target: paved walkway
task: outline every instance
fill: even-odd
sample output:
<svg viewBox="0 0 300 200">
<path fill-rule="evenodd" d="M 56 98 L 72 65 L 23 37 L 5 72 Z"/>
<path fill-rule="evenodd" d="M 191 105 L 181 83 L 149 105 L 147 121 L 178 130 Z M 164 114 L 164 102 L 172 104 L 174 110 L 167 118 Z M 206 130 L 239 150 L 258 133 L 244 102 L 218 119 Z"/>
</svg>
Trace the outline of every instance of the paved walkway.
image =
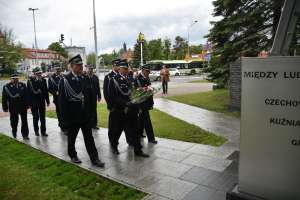
<svg viewBox="0 0 300 200">
<path fill-rule="evenodd" d="M 117 156 L 111 153 L 107 135 L 107 129 L 102 128 L 100 131 L 94 133 L 95 142 L 101 158 L 106 164 L 104 169 L 95 168 L 90 163 L 84 145 L 83 139 L 81 134 L 79 134 L 76 144 L 79 157 L 84 161 L 79 166 L 116 181 L 144 191 L 150 194 L 144 199 L 151 200 L 164 200 L 169 199 L 182 200 L 225 200 L 226 191 L 230 190 L 237 181 L 237 153 L 234 148 L 229 146 L 215 147 L 204 145 L 159 138 L 157 145 L 143 143 L 145 152 L 149 153 L 152 156 L 148 159 L 135 157 L 132 148 L 128 147 L 125 141 L 124 134 L 120 139 L 120 145 L 119 147 L 121 154 Z M 19 132 L 17 140 L 58 158 L 69 162 L 69 158 L 67 154 L 66 136 L 60 133 L 56 119 L 47 119 L 47 128 L 48 138 L 34 136 L 32 128 L 32 121 L 31 116 L 29 113 L 30 137 L 30 141 L 23 141 Z M 11 136 L 11 130 L 8 116 L 0 119 L 0 132 Z M 169 107 L 168 113 L 176 115 L 179 119 L 188 114 L 180 108 L 176 108 L 177 114 Z M 156 106 L 163 105 L 164 100 L 159 100 Z M 198 113 L 192 117 L 198 116 L 202 116 L 203 113 Z"/>
<path fill-rule="evenodd" d="M 236 118 L 228 116 L 224 114 L 211 111 L 192 106 L 163 98 L 156 98 L 154 107 L 157 109 L 182 120 L 195 125 L 205 130 L 213 133 L 217 135 L 222 136 L 229 140 L 224 145 L 222 145 L 234 150 L 239 150 L 240 130 L 240 120 Z"/>
</svg>

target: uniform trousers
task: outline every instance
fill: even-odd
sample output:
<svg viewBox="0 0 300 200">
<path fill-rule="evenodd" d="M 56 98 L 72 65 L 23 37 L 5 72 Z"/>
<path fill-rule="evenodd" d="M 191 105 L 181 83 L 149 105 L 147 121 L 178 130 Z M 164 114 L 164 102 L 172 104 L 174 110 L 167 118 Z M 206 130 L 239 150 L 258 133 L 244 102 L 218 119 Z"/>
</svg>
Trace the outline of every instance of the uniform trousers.
<svg viewBox="0 0 300 200">
<path fill-rule="evenodd" d="M 46 108 L 45 104 L 41 104 L 39 105 L 34 105 L 31 107 L 31 111 L 33 116 L 33 121 L 34 131 L 37 132 L 39 131 L 39 127 L 38 123 L 40 120 L 41 126 L 40 125 L 41 132 L 42 134 L 46 133 L 46 123 L 45 114 Z"/>
<path fill-rule="evenodd" d="M 143 135 L 144 130 L 145 130 L 147 135 L 148 141 L 153 141 L 155 140 L 154 133 L 150 116 L 149 111 L 150 110 L 144 110 L 139 114 L 138 119 L 138 133 L 140 137 Z"/>
<path fill-rule="evenodd" d="M 53 97 L 53 102 L 55 105 L 56 109 L 56 113 L 58 121 L 58 126 L 62 129 L 64 129 L 61 117 L 61 113 L 60 108 L 58 102 L 58 96 L 56 95 L 54 96 Z"/>
<path fill-rule="evenodd" d="M 119 139 L 123 130 L 125 133 L 126 139 L 128 144 L 132 145 L 134 147 L 134 151 L 137 152 L 141 151 L 142 145 L 141 147 L 140 138 L 138 135 L 138 116 L 137 112 L 129 110 L 126 114 L 123 110 L 115 110 L 110 113 L 111 128 L 110 126 L 111 131 L 111 140 L 112 140 L 111 144 L 113 147 L 117 147 Z"/>
<path fill-rule="evenodd" d="M 26 110 L 22 112 L 10 112 L 10 121 L 12 129 L 12 133 L 15 138 L 16 136 L 18 123 L 19 119 L 19 114 L 21 118 L 21 133 L 23 137 L 28 137 L 29 132 L 28 125 L 27 116 L 27 112 Z"/>
<path fill-rule="evenodd" d="M 72 158 L 76 157 L 77 155 L 76 149 L 75 148 L 75 144 L 78 133 L 80 129 L 81 129 L 83 136 L 86 149 L 89 155 L 91 161 L 95 161 L 95 160 L 99 159 L 98 154 L 98 152 L 95 143 L 94 138 L 92 134 L 92 129 L 90 125 L 86 124 L 77 124 L 79 123 L 71 125 L 67 128 L 68 134 L 68 155 Z"/>
</svg>

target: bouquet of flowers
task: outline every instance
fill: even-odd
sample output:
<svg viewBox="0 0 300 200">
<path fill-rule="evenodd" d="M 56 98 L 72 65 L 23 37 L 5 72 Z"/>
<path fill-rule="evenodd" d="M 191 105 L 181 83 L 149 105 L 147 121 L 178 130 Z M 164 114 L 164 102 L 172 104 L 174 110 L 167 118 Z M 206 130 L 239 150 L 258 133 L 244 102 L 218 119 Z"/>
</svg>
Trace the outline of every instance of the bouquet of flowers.
<svg viewBox="0 0 300 200">
<path fill-rule="evenodd" d="M 156 93 L 160 90 L 160 87 L 159 87 L 145 86 L 147 87 L 143 87 L 134 89 L 133 90 L 130 96 L 130 100 L 132 104 L 137 104 L 141 103 L 145 101 Z"/>
</svg>

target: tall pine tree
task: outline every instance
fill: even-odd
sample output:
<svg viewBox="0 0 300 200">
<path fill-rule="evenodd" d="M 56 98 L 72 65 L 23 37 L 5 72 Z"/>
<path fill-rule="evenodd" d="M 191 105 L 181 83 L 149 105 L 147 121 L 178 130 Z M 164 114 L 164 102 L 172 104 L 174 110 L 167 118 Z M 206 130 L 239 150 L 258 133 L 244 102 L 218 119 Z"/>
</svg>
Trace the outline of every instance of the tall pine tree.
<svg viewBox="0 0 300 200">
<path fill-rule="evenodd" d="M 280 9 L 284 0 L 217 0 L 213 1 L 214 9 L 213 16 L 222 18 L 216 22 L 211 22 L 213 26 L 210 32 L 207 36 L 208 40 L 213 44 L 213 58 L 211 62 L 211 66 L 207 69 L 210 74 L 210 78 L 215 81 L 226 86 L 229 78 L 229 68 L 230 64 L 242 56 L 251 56 L 249 57 L 257 56 L 260 51 L 270 49 L 280 15 Z"/>
<path fill-rule="evenodd" d="M 138 68 L 141 66 L 141 43 L 137 41 L 135 45 L 134 46 L 133 59 L 132 63 L 133 67 Z M 143 45 L 143 64 L 144 64 L 149 60 L 148 57 L 148 44 L 146 40 L 144 40 Z"/>
</svg>

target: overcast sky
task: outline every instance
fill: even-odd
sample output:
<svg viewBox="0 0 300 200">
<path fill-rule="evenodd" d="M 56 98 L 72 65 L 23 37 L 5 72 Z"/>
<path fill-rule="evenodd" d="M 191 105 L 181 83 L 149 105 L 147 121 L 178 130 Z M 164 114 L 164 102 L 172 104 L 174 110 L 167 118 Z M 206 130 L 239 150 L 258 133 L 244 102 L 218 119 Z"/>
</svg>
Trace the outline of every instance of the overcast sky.
<svg viewBox="0 0 300 200">
<path fill-rule="evenodd" d="M 195 20 L 200 21 L 190 29 L 190 41 L 192 44 L 205 43 L 206 39 L 202 37 L 207 34 L 210 27 L 209 21 L 213 20 L 211 14 L 213 10 L 212 0 L 95 0 L 96 4 L 96 12 L 98 35 L 98 48 L 101 53 L 106 52 L 110 52 L 114 49 L 120 49 L 125 41 L 128 47 L 132 47 L 136 40 L 137 35 L 140 31 L 144 33 L 147 40 L 154 39 L 159 37 L 163 38 L 167 37 L 174 41 L 175 36 L 179 35 L 187 38 L 187 27 Z M 17 41 L 19 41 L 27 47 L 32 47 L 34 40 L 32 12 L 27 11 L 29 7 L 36 8 L 40 8 L 36 13 L 37 39 L 39 48 L 47 48 L 50 43 L 54 41 L 58 41 L 61 33 L 65 34 L 65 44 L 69 45 L 72 37 L 73 45 L 86 47 L 88 52 L 93 51 L 93 30 L 89 30 L 93 25 L 92 4 L 92 0 L 0 0 L 0 24 L 8 28 L 12 28 L 15 34 Z"/>
</svg>

